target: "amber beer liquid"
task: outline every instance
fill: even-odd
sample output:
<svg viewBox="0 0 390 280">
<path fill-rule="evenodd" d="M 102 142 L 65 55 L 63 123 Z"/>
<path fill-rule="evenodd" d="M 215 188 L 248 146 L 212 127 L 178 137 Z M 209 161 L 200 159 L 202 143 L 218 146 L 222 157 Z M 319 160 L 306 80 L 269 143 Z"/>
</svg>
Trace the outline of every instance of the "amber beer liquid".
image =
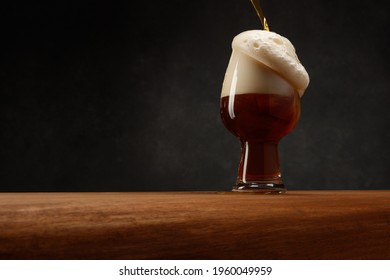
<svg viewBox="0 0 390 280">
<path fill-rule="evenodd" d="M 300 99 L 297 92 L 288 94 L 252 93 L 237 94 L 233 96 L 225 96 L 221 98 L 221 104 L 220 108 L 221 117 L 225 126 L 229 131 L 240 139 L 241 143 L 241 157 L 239 165 L 237 181 L 234 187 L 237 190 L 250 188 L 251 186 L 255 188 L 263 184 L 272 188 L 279 189 L 283 189 L 284 187 L 281 177 L 278 155 L 278 142 L 295 127 L 300 115 Z M 229 99 L 234 97 L 233 108 L 230 104 L 230 108 L 234 113 L 234 118 L 229 110 Z"/>
</svg>

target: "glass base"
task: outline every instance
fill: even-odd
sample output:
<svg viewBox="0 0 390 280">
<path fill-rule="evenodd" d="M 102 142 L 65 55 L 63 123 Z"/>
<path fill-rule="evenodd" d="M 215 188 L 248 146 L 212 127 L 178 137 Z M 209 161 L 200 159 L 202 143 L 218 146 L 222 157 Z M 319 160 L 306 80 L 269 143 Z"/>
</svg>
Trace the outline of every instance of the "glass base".
<svg viewBox="0 0 390 280">
<path fill-rule="evenodd" d="M 283 183 L 239 183 L 233 187 L 232 191 L 239 192 L 253 193 L 268 194 L 281 194 L 285 193 L 287 189 L 285 187 Z"/>
</svg>

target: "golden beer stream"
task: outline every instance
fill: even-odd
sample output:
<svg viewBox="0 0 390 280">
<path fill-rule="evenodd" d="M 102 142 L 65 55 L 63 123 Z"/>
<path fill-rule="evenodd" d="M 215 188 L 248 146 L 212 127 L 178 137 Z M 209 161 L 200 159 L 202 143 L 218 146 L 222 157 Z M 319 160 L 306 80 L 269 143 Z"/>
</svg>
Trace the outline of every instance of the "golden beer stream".
<svg viewBox="0 0 390 280">
<path fill-rule="evenodd" d="M 259 18 L 263 26 L 264 30 L 269 31 L 269 27 L 267 23 L 266 19 L 260 5 L 259 0 L 251 0 L 251 2 L 253 5 Z"/>
</svg>

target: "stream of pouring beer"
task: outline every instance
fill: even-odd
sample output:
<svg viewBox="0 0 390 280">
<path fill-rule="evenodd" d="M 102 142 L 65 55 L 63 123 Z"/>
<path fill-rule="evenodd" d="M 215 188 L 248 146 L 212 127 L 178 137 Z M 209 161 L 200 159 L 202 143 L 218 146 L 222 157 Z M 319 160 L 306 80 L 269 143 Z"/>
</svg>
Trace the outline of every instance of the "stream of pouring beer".
<svg viewBox="0 0 390 280">
<path fill-rule="evenodd" d="M 260 19 L 261 23 L 262 23 L 263 27 L 264 30 L 269 31 L 269 27 L 266 19 L 260 5 L 259 0 L 251 0 L 251 2 L 255 9 L 257 14 Z"/>
</svg>

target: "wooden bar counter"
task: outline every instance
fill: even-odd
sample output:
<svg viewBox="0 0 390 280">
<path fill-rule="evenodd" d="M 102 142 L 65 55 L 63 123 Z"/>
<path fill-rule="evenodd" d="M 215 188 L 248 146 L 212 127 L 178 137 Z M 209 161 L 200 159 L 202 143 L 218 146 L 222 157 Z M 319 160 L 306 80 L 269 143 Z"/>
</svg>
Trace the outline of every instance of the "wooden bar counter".
<svg viewBox="0 0 390 280">
<path fill-rule="evenodd" d="M 0 259 L 390 259 L 390 190 L 385 190 L 379 191 L 291 191 L 283 195 L 261 195 L 224 192 L 158 192 L 24 193 L 0 193 Z"/>
</svg>

